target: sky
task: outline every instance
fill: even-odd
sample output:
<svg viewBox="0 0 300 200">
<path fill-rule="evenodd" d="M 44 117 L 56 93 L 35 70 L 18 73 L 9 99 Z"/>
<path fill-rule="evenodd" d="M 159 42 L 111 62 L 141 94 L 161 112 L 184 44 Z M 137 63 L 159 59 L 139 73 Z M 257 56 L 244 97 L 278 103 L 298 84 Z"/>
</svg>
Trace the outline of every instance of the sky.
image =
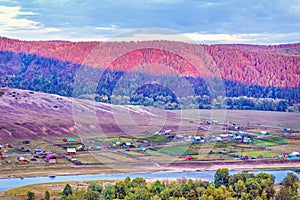
<svg viewBox="0 0 300 200">
<path fill-rule="evenodd" d="M 298 43 L 300 38 L 300 0 L 294 0 L 133 0 L 129 1 L 115 0 L 0 0 L 0 36 L 25 40 L 59 40 L 82 41 L 118 41 L 159 39 L 180 40 L 206 44 L 223 43 L 273 44 L 286 43 Z"/>
</svg>

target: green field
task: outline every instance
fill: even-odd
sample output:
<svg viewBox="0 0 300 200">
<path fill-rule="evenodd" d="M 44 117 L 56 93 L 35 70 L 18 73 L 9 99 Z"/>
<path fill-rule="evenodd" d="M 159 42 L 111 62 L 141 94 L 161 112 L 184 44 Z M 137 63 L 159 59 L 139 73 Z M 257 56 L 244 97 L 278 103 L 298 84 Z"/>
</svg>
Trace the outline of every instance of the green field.
<svg viewBox="0 0 300 200">
<path fill-rule="evenodd" d="M 189 145 L 178 145 L 176 146 L 168 146 L 160 148 L 155 148 L 155 150 L 160 152 L 172 155 L 196 155 L 199 153 L 195 151 L 189 149 Z"/>
<path fill-rule="evenodd" d="M 256 158 L 260 156 L 263 156 L 264 158 L 269 157 L 269 158 L 272 157 L 279 155 L 278 154 L 270 150 L 265 150 L 263 151 L 247 151 L 239 152 L 235 152 L 235 154 L 242 155 L 247 155 L 249 158 L 254 157 Z M 233 154 L 232 152 L 231 154 Z"/>
<path fill-rule="evenodd" d="M 269 146 L 284 145 L 288 143 L 289 141 L 289 139 L 288 138 L 270 137 L 271 138 L 255 139 L 254 140 L 253 145 L 260 146 Z"/>
</svg>

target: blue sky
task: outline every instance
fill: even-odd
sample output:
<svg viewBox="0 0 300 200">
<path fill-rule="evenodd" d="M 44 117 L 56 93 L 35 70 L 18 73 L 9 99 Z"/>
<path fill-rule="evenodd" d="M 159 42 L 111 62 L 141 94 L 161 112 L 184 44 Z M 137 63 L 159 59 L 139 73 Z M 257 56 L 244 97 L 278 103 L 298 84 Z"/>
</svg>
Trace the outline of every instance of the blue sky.
<svg viewBox="0 0 300 200">
<path fill-rule="evenodd" d="M 87 40 L 128 40 L 161 39 L 179 40 L 183 37 L 198 43 L 240 43 L 263 44 L 293 43 L 300 42 L 300 0 L 294 0 L 211 0 L 134 0 L 128 1 L 112 0 L 0 0 L 0 36 L 29 40 L 70 40 L 74 41 Z M 146 29 L 151 28 L 151 35 Z M 163 30 L 169 30 L 166 34 Z"/>
</svg>

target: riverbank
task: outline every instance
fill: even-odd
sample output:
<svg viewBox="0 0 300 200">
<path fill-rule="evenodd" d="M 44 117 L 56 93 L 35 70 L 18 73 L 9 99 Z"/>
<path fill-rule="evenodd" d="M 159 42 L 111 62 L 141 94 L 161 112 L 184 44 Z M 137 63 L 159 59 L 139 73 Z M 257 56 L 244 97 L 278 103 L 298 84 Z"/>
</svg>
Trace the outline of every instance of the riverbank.
<svg viewBox="0 0 300 200">
<path fill-rule="evenodd" d="M 168 171 L 171 172 L 199 171 L 210 170 L 216 170 L 220 168 L 227 168 L 230 170 L 242 170 L 249 171 L 257 169 L 261 170 L 264 169 L 272 170 L 291 169 L 295 170 L 300 169 L 300 161 L 288 161 L 258 162 L 247 161 L 241 162 L 192 162 L 177 162 L 171 163 L 167 165 L 158 165 L 157 163 L 150 165 L 144 165 L 122 164 L 114 166 L 110 165 L 108 167 L 104 165 L 98 166 L 91 165 L 69 166 L 62 166 L 34 168 L 26 168 L 21 166 L 18 168 L 1 168 L 0 179 L 11 178 L 39 177 L 46 176 L 61 176 L 76 175 L 99 174 L 106 174 L 125 173 L 148 172 Z"/>
<path fill-rule="evenodd" d="M 99 183 L 104 186 L 110 185 L 115 183 L 116 181 L 123 180 L 128 176 L 132 179 L 139 177 L 143 178 L 148 182 L 153 182 L 157 180 L 164 182 L 176 181 L 180 182 L 187 179 L 213 181 L 215 172 L 214 170 L 206 170 L 208 171 L 186 172 L 156 172 L 146 173 L 110 174 L 87 175 L 73 176 L 60 176 L 54 178 L 46 177 L 27 178 L 21 179 L 0 179 L 0 194 L 3 195 L 0 199 L 4 199 L 8 200 L 10 199 L 15 200 L 22 199 L 26 198 L 27 192 L 29 191 L 33 192 L 38 199 L 43 197 L 43 196 L 47 190 L 50 193 L 52 198 L 60 198 L 60 194 L 63 189 L 67 183 L 76 191 L 84 190 L 91 182 L 95 182 Z M 265 172 L 275 177 L 275 190 L 278 191 L 283 178 L 287 176 L 290 171 L 289 170 L 265 171 L 258 170 L 250 172 L 256 174 L 261 172 Z M 229 171 L 230 175 L 243 172 L 241 171 Z M 300 178 L 299 174 L 296 175 Z M 7 188 L 3 188 L 4 185 Z"/>
</svg>

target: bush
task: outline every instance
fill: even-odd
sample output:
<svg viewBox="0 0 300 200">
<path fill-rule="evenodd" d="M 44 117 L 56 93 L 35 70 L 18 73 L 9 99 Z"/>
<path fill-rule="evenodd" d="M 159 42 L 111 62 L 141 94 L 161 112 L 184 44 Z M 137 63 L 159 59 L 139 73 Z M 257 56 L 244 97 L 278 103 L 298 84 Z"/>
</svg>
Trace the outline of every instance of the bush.
<svg viewBox="0 0 300 200">
<path fill-rule="evenodd" d="M 28 200 L 30 200 L 34 199 L 34 193 L 30 191 L 27 193 Z"/>
</svg>

